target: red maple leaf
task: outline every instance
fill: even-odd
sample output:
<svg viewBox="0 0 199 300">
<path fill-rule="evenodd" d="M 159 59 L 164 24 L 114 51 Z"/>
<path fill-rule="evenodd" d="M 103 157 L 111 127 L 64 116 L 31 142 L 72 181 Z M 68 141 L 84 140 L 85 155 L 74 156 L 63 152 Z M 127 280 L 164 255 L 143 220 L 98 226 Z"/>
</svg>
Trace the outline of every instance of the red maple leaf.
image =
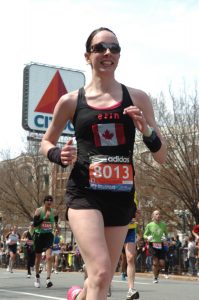
<svg viewBox="0 0 199 300">
<path fill-rule="evenodd" d="M 110 140 L 111 140 L 114 135 L 113 133 L 112 133 L 108 130 L 106 130 L 102 135 L 105 139 Z"/>
</svg>

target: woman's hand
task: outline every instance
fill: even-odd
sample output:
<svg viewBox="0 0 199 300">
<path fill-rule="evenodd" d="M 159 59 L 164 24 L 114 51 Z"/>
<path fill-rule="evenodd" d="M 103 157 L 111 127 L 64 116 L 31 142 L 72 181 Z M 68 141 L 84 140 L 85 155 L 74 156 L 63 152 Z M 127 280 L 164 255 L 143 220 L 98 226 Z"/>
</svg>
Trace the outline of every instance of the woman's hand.
<svg viewBox="0 0 199 300">
<path fill-rule="evenodd" d="M 77 152 L 76 146 L 73 143 L 73 139 L 72 139 L 68 141 L 67 141 L 63 148 L 61 150 L 61 160 L 62 164 L 67 166 L 68 165 L 72 164 L 76 160 Z"/>
<path fill-rule="evenodd" d="M 143 113 L 138 107 L 134 106 L 130 106 L 126 108 L 125 108 L 123 113 L 129 115 L 129 117 L 131 117 L 133 121 L 135 126 L 141 133 L 145 135 L 145 134 L 148 135 L 148 126 L 145 117 Z"/>
</svg>

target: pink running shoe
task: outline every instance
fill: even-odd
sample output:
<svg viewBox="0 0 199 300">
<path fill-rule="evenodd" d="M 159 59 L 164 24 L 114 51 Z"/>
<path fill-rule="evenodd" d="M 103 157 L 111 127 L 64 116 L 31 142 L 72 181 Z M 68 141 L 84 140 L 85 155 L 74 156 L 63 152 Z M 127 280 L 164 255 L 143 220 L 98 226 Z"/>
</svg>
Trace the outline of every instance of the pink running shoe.
<svg viewBox="0 0 199 300">
<path fill-rule="evenodd" d="M 73 286 L 68 290 L 67 295 L 67 300 L 75 300 L 78 295 L 82 290 L 83 289 L 79 286 Z"/>
</svg>

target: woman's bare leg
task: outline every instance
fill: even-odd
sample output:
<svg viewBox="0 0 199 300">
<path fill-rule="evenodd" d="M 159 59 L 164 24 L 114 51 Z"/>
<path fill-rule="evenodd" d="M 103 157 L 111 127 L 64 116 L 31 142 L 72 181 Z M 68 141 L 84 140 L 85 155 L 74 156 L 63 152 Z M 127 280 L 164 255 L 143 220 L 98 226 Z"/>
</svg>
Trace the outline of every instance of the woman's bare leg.
<svg viewBox="0 0 199 300">
<path fill-rule="evenodd" d="M 127 230 L 127 226 L 117 227 L 104 227 L 103 219 L 100 211 L 92 209 L 88 210 L 79 210 L 69 209 L 68 213 L 70 225 L 75 237 L 88 272 L 88 277 L 85 282 L 83 292 L 76 298 L 79 300 L 107 300 L 107 293 L 111 280 L 116 268 L 122 248 L 124 240 Z"/>
</svg>

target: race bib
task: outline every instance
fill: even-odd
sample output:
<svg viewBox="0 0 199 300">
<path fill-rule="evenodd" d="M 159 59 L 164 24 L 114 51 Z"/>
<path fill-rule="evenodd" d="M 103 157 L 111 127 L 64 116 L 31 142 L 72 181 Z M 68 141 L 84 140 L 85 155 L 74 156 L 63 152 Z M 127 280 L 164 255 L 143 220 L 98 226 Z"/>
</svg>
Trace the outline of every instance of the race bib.
<svg viewBox="0 0 199 300">
<path fill-rule="evenodd" d="M 162 249 L 162 243 L 154 243 L 153 241 L 153 248 L 158 249 Z"/>
<path fill-rule="evenodd" d="M 13 245 L 17 244 L 17 241 L 14 240 L 10 240 L 9 243 L 9 245 Z"/>
<path fill-rule="evenodd" d="M 18 238 L 19 237 L 15 234 L 10 234 L 9 237 L 8 244 L 11 245 L 17 244 Z"/>
<path fill-rule="evenodd" d="M 42 222 L 41 227 L 42 230 L 51 231 L 52 229 L 52 224 L 49 222 L 44 222 L 46 221 Z"/>
<path fill-rule="evenodd" d="M 133 168 L 129 157 L 118 156 L 95 155 L 90 157 L 89 178 L 90 188 L 94 190 L 104 190 L 118 192 L 122 191 L 127 192 L 131 191 L 133 186 Z"/>
</svg>

